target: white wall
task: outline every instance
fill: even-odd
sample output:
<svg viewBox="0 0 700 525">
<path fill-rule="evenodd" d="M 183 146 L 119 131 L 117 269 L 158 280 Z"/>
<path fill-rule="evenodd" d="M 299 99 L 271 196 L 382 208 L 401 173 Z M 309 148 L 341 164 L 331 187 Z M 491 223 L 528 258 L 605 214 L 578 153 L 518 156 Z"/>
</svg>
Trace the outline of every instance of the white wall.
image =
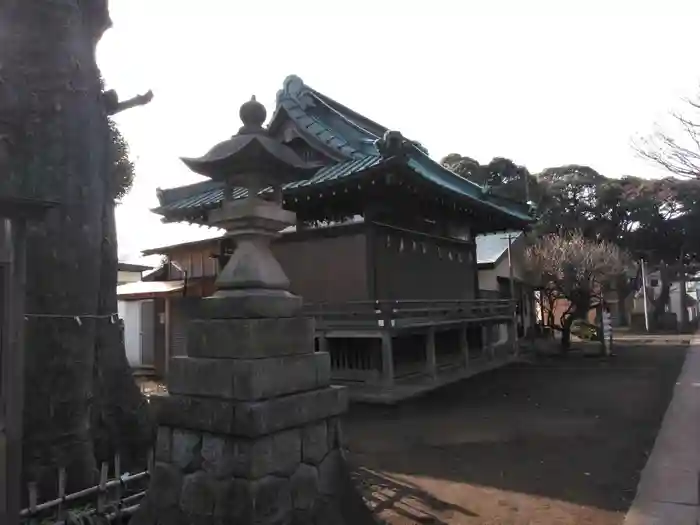
<svg viewBox="0 0 700 525">
<path fill-rule="evenodd" d="M 505 256 L 495 268 L 491 269 L 478 271 L 479 289 L 486 290 L 499 291 L 500 287 L 499 288 L 498 277 L 509 279 L 510 275 L 510 271 L 507 256 Z M 513 275 L 515 279 L 525 282 L 523 267 L 515 256 L 513 259 Z M 508 339 L 508 324 L 498 324 L 497 344 L 505 343 Z M 530 317 L 530 308 L 534 308 L 532 304 L 528 304 L 524 313 L 524 329 L 527 330 L 531 326 Z"/>
<path fill-rule="evenodd" d="M 136 282 L 141 280 L 141 272 L 136 272 L 118 271 L 118 284 L 122 284 L 132 282 Z"/>
<path fill-rule="evenodd" d="M 676 319 L 680 324 L 681 318 L 681 286 L 679 282 L 672 282 L 669 292 L 669 302 L 667 307 L 669 312 L 676 314 Z M 638 313 L 643 312 L 644 302 L 643 294 L 641 291 L 636 293 L 633 299 L 633 312 Z M 648 306 L 651 312 L 651 301 L 661 293 L 661 284 L 659 280 L 659 284 L 655 287 L 649 287 L 648 302 Z M 688 306 L 688 321 L 693 322 L 698 316 L 698 306 Z M 658 271 L 647 277 L 648 281 L 653 277 L 658 279 Z M 693 292 L 688 294 L 693 297 Z"/>
<path fill-rule="evenodd" d="M 479 285 L 479 289 L 497 291 L 499 290 L 498 277 L 509 278 L 509 267 L 507 257 L 504 257 L 503 259 L 495 268 L 487 270 L 478 270 Z M 524 272 L 521 265 L 515 259 L 513 266 L 513 274 L 515 279 L 518 280 L 525 281 L 524 276 Z"/>
<path fill-rule="evenodd" d="M 118 309 L 119 315 L 124 323 L 124 337 L 126 356 L 131 366 L 139 366 L 141 363 L 141 301 L 118 301 Z"/>
</svg>

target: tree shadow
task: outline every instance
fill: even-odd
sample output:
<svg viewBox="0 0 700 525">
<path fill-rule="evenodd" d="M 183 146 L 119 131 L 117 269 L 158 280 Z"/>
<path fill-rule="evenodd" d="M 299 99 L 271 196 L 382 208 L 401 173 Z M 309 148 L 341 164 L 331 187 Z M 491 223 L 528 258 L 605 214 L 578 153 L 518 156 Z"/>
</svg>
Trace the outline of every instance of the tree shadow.
<svg viewBox="0 0 700 525">
<path fill-rule="evenodd" d="M 650 452 L 684 360 L 686 346 L 654 347 L 650 345 L 616 349 L 619 356 L 608 360 L 593 360 L 582 355 L 559 359 L 534 360 L 481 375 L 394 407 L 353 405 L 345 420 L 345 436 L 354 463 L 365 468 L 359 473 L 387 494 L 373 504 L 382 510 L 388 505 L 399 505 L 401 513 L 410 512 L 397 503 L 403 498 L 415 497 L 427 507 L 436 509 L 434 523 L 446 523 L 439 511 L 472 513 L 467 509 L 443 502 L 435 483 L 431 483 L 431 495 L 419 486 L 397 479 L 403 475 L 461 484 L 465 486 L 494 488 L 503 492 L 540 497 L 613 512 L 626 511 L 634 497 L 640 473 Z M 458 503 L 471 508 L 468 492 L 462 492 Z"/>
<path fill-rule="evenodd" d="M 478 514 L 460 506 L 446 502 L 436 497 L 417 486 L 405 480 L 400 480 L 388 474 L 371 470 L 364 467 L 354 469 L 352 476 L 359 490 L 369 507 L 377 517 L 387 514 L 395 514 L 411 520 L 416 523 L 435 525 L 448 525 L 446 519 L 451 518 L 456 514 L 471 517 L 478 517 Z"/>
</svg>

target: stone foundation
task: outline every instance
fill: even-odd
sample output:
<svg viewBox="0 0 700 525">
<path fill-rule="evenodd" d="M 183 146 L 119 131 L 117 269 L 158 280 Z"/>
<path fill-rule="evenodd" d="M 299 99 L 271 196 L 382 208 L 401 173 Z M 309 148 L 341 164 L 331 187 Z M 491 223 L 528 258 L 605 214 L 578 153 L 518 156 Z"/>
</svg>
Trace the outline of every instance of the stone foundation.
<svg viewBox="0 0 700 525">
<path fill-rule="evenodd" d="M 284 318 L 280 319 L 201 319 L 192 321 L 188 333 L 188 347 L 194 355 L 173 358 L 168 379 L 169 395 L 153 396 L 152 401 L 159 424 L 154 469 L 148 494 L 132 525 L 248 525 L 325 524 L 330 510 L 339 509 L 345 469 L 339 416 L 347 410 L 346 389 L 330 386 L 330 360 L 327 353 L 313 351 L 313 319 Z M 350 524 L 335 512 L 334 522 Z"/>
<path fill-rule="evenodd" d="M 339 492 L 337 471 L 342 457 L 338 419 L 313 423 L 300 428 L 286 430 L 257 439 L 241 440 L 227 435 L 176 429 L 163 426 L 159 429 L 153 485 L 164 484 L 173 495 L 159 501 L 152 501 L 159 515 L 171 515 L 181 513 L 188 523 L 300 523 L 311 522 L 319 500 L 331 498 Z"/>
</svg>

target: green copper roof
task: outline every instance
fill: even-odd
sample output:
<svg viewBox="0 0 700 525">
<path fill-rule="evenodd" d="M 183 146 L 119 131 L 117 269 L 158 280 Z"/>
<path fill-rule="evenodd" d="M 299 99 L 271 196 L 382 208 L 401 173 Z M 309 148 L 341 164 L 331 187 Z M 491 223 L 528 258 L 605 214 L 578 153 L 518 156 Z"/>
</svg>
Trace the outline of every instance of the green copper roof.
<svg viewBox="0 0 700 525">
<path fill-rule="evenodd" d="M 327 184 L 352 176 L 362 176 L 369 170 L 390 161 L 402 164 L 423 180 L 459 199 L 463 199 L 468 206 L 486 212 L 491 219 L 503 219 L 525 225 L 532 222 L 525 205 L 507 201 L 485 193 L 481 187 L 453 172 L 430 158 L 420 145 L 407 140 L 400 152 L 389 152 L 384 148 L 380 149 L 388 129 L 374 122 L 307 86 L 297 76 L 291 76 L 284 80 L 283 88 L 277 93 L 277 106 L 268 126 L 270 133 L 274 134 L 291 121 L 298 135 L 328 158 L 333 164 L 322 168 L 310 178 L 285 185 L 282 192 L 287 195 L 303 188 Z M 159 191 L 160 206 L 152 211 L 165 216 L 166 220 L 181 220 L 187 216 L 195 216 L 198 212 L 218 206 L 223 198 L 222 185 L 210 181 Z M 246 189 L 240 188 L 234 191 L 233 198 L 240 198 L 246 195 Z"/>
<path fill-rule="evenodd" d="M 277 94 L 277 106 L 269 127 L 273 133 L 276 126 L 287 117 L 293 121 L 301 135 L 322 146 L 327 154 L 338 161 L 368 156 L 375 156 L 379 154 L 374 144 L 387 130 L 383 127 L 371 121 L 309 87 L 298 77 L 291 75 L 284 80 L 283 87 Z"/>
<path fill-rule="evenodd" d="M 453 193 L 459 194 L 470 200 L 474 204 L 502 212 L 527 222 L 532 222 L 532 217 L 527 213 L 525 204 L 513 203 L 508 206 L 496 201 L 494 197 L 485 193 L 482 187 L 448 169 L 419 152 L 408 159 L 408 166 L 429 181 Z"/>
<path fill-rule="evenodd" d="M 162 194 L 166 195 L 166 199 L 161 198 L 161 206 L 151 211 L 163 215 L 168 215 L 174 213 L 210 209 L 218 206 L 223 199 L 223 184 L 207 181 L 171 190 L 161 190 Z M 296 189 L 327 183 L 363 172 L 382 163 L 383 159 L 378 156 L 366 156 L 351 160 L 322 168 L 309 179 L 288 183 L 281 187 L 286 195 Z M 167 192 L 189 188 L 190 192 L 181 198 L 167 199 Z M 247 197 L 247 190 L 243 188 L 235 188 L 233 192 L 233 199 Z M 261 193 L 269 192 L 272 188 L 265 188 Z"/>
</svg>

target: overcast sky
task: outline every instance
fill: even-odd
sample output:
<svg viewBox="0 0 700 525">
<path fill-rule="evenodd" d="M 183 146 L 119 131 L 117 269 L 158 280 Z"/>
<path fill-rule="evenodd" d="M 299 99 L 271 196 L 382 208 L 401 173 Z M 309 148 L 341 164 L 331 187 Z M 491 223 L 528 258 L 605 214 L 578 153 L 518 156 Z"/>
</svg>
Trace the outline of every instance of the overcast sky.
<svg viewBox="0 0 700 525">
<path fill-rule="evenodd" d="M 550 166 L 574 163 L 590 165 L 605 175 L 657 177 L 666 174 L 636 157 L 629 143 L 634 136 L 647 133 L 686 97 L 696 93 L 700 76 L 697 31 L 700 20 L 700 1 L 441 0 L 355 0 L 351 2 L 266 0 L 239 2 L 228 0 L 113 0 L 110 7 L 114 25 L 99 45 L 99 61 L 108 85 L 125 98 L 153 89 L 153 103 L 118 115 L 118 123 L 129 143 L 137 169 L 135 187 L 117 211 L 120 251 L 124 258 L 134 259 L 141 249 L 202 237 L 204 230 L 163 224 L 147 210 L 157 205 L 155 188 L 176 186 L 200 180 L 180 162 L 179 156 L 198 156 L 239 129 L 238 107 L 254 93 L 272 114 L 275 94 L 288 74 L 297 74 L 310 86 L 378 122 L 424 144 L 435 160 L 454 151 L 486 163 L 494 156 L 507 157 L 535 172 Z"/>
</svg>

